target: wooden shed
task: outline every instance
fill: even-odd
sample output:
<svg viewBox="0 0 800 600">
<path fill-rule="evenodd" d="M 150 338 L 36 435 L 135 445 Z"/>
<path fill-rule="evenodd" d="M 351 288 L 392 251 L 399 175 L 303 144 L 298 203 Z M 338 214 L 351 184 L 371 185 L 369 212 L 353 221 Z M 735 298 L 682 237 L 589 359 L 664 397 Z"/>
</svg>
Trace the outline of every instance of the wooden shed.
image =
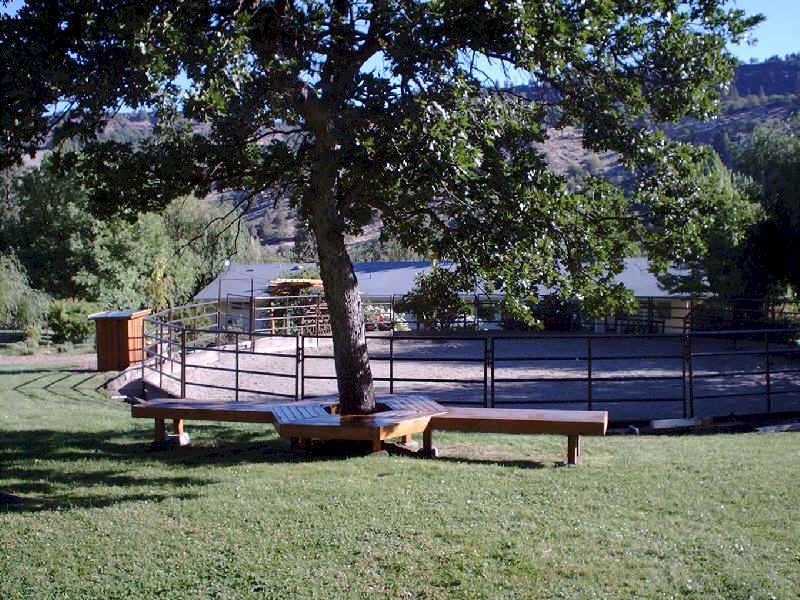
<svg viewBox="0 0 800 600">
<path fill-rule="evenodd" d="M 99 371 L 117 371 L 125 369 L 132 364 L 139 363 L 143 360 L 142 339 L 144 318 L 151 313 L 150 309 L 136 311 L 132 310 L 114 311 L 90 315 L 89 319 L 95 321 L 96 327 L 97 365 Z"/>
</svg>

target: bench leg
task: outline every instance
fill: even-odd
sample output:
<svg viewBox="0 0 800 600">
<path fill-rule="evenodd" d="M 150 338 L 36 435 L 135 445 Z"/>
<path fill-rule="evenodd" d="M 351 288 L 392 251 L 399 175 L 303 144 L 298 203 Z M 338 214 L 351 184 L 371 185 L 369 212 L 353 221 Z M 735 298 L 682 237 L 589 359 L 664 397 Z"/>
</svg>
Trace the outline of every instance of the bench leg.
<svg viewBox="0 0 800 600">
<path fill-rule="evenodd" d="M 414 442 L 412 434 L 406 434 L 404 437 L 403 443 L 407 445 L 409 445 L 413 443 Z"/>
<path fill-rule="evenodd" d="M 418 451 L 418 455 L 427 458 L 436 458 L 439 456 L 438 449 L 433 446 L 432 441 L 432 429 L 425 429 L 423 432 L 423 447 Z"/>
<path fill-rule="evenodd" d="M 312 449 L 312 438 L 296 437 L 290 437 L 290 444 L 292 451 L 307 451 Z"/>
<path fill-rule="evenodd" d="M 571 465 L 576 465 L 581 463 L 580 436 L 576 435 L 568 436 L 567 459 L 567 463 Z"/>
<path fill-rule="evenodd" d="M 378 439 L 373 439 L 371 442 L 371 452 L 375 453 L 376 452 L 381 452 L 383 449 L 383 444 L 382 440 Z"/>
<path fill-rule="evenodd" d="M 165 442 L 166 438 L 166 433 L 165 422 L 164 418 L 155 417 L 154 422 L 155 420 L 154 435 L 154 440 L 156 444 L 160 444 Z"/>
</svg>

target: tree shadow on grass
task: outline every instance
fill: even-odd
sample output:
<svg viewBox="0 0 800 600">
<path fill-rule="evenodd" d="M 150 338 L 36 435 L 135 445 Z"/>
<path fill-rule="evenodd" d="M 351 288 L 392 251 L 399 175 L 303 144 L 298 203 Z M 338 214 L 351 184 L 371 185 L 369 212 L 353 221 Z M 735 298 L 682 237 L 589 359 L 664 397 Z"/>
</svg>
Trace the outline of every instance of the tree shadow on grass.
<svg viewBox="0 0 800 600">
<path fill-rule="evenodd" d="M 308 461 L 309 457 L 295 454 L 284 440 L 264 438 L 264 431 L 250 431 L 211 425 L 193 428 L 201 439 L 198 445 L 181 448 L 152 449 L 143 429 L 91 431 L 63 431 L 47 429 L 11 431 L 0 430 L 0 512 L 37 511 L 109 506 L 129 502 L 160 502 L 171 498 L 188 499 L 201 497 L 203 488 L 218 482 L 216 478 L 194 474 L 196 467 L 225 467 L 243 463 L 283 463 Z M 154 462 L 161 465 L 157 474 L 150 474 Z M 203 442 L 212 437 L 214 442 Z"/>
<path fill-rule="evenodd" d="M 192 474 L 196 468 L 207 467 L 225 468 L 245 463 L 277 464 L 345 460 L 348 456 L 294 451 L 286 440 L 265 437 L 272 427 L 256 430 L 239 429 L 222 425 L 198 425 L 191 428 L 198 441 L 187 447 L 153 448 L 149 442 L 151 430 L 138 427 L 128 430 L 80 431 L 63 431 L 47 429 L 10 431 L 0 430 L 0 514 L 7 511 L 37 511 L 109 506 L 127 502 L 160 502 L 171 498 L 188 499 L 201 497 L 203 488 L 220 480 Z M 154 462 L 164 468 L 156 475 L 141 474 L 152 469 Z"/>
<path fill-rule="evenodd" d="M 539 461 L 520 459 L 482 458 L 455 456 L 438 456 L 435 460 L 451 463 L 496 466 L 523 469 L 541 469 L 550 466 L 560 466 L 561 462 L 547 463 Z"/>
</svg>

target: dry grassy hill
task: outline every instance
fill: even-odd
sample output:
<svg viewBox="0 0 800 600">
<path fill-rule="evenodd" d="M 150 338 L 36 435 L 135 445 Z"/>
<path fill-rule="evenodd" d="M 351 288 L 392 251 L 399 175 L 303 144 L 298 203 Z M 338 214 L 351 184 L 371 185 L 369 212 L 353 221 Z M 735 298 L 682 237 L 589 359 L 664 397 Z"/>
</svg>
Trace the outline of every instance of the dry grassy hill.
<svg viewBox="0 0 800 600">
<path fill-rule="evenodd" d="M 800 55 L 789 55 L 785 60 L 774 57 L 765 63 L 744 65 L 739 68 L 731 95 L 724 103 L 722 113 L 715 119 L 705 122 L 686 120 L 676 124 L 659 125 L 670 137 L 692 143 L 713 145 L 725 161 L 729 161 L 734 147 L 760 124 L 772 120 L 782 120 L 790 118 L 800 110 Z M 625 188 L 631 176 L 619 166 L 616 155 L 612 153 L 596 154 L 582 148 L 582 134 L 580 128 L 566 127 L 559 130 L 551 130 L 550 137 L 541 147 L 551 167 L 574 181 L 591 174 L 608 177 Z M 294 250 L 298 222 L 295 211 L 286 197 L 277 198 L 261 195 L 252 200 L 244 213 L 244 220 L 251 232 L 271 252 L 290 258 Z M 122 142 L 141 140 L 152 133 L 153 117 L 145 112 L 119 114 L 109 121 L 102 137 Z M 376 220 L 367 227 L 362 235 L 348 240 L 352 246 L 378 239 L 381 229 L 380 221 Z M 518 87 L 513 91 L 533 97 L 547 92 L 528 87 Z M 212 202 L 241 198 L 240 194 L 230 193 L 223 196 L 216 193 L 207 199 Z M 41 162 L 42 152 L 27 161 L 27 165 L 34 166 Z"/>
</svg>

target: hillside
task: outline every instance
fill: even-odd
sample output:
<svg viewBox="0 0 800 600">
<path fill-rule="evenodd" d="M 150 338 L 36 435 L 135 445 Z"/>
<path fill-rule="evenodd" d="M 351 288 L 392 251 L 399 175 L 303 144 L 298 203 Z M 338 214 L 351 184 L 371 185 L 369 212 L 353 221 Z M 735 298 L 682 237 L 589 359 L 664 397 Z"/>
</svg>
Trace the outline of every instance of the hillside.
<svg viewBox="0 0 800 600">
<path fill-rule="evenodd" d="M 707 144 L 714 147 L 729 166 L 733 148 L 758 125 L 770 120 L 784 120 L 800 112 L 800 53 L 782 58 L 774 57 L 762 63 L 740 65 L 729 94 L 723 103 L 721 114 L 711 121 L 701 122 L 689 119 L 676 124 L 658 124 L 669 137 L 696 144 Z M 602 175 L 625 187 L 631 176 L 618 165 L 616 156 L 612 153 L 597 154 L 585 151 L 581 144 L 581 129 L 573 127 L 550 131 L 550 137 L 541 147 L 553 169 L 576 181 L 588 175 Z M 288 198 L 262 194 L 251 200 L 243 216 L 250 232 L 272 253 L 288 258 L 294 254 L 298 222 Z M 145 112 L 119 114 L 109 121 L 102 137 L 122 142 L 141 140 L 151 134 L 154 123 L 151 115 Z M 363 235 L 348 240 L 350 246 L 373 251 L 381 230 L 380 221 L 375 221 L 368 226 Z M 537 97 L 548 92 L 529 86 L 513 87 L 514 93 Z M 214 194 L 207 199 L 212 202 L 235 201 L 243 196 L 235 192 L 224 195 Z M 41 161 L 41 154 L 25 163 L 33 167 Z"/>
<path fill-rule="evenodd" d="M 782 59 L 775 56 L 761 63 L 739 65 L 734 82 L 737 94 L 741 96 L 765 94 L 770 95 L 800 94 L 800 54 L 791 54 Z"/>
</svg>

